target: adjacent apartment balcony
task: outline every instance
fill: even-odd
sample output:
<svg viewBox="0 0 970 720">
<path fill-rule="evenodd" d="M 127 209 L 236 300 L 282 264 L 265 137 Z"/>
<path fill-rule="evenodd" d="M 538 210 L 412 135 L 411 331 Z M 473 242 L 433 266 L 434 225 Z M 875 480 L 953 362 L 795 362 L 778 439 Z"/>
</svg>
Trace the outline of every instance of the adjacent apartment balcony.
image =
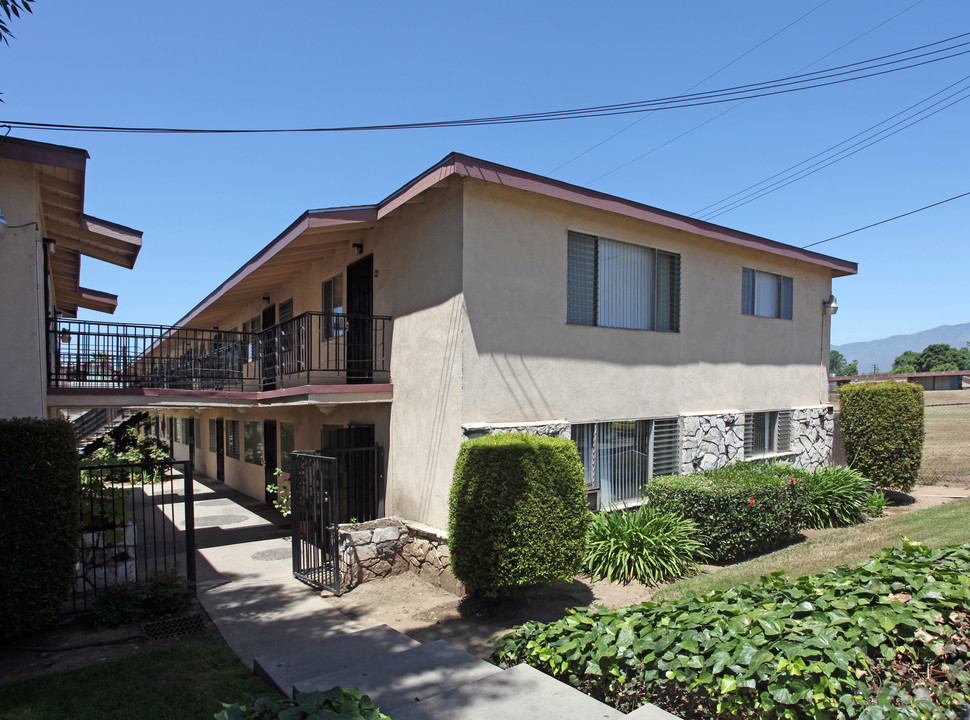
<svg viewBox="0 0 970 720">
<path fill-rule="evenodd" d="M 302 395 L 367 390 L 348 386 L 389 386 L 389 358 L 387 352 L 391 318 L 386 316 L 308 312 L 258 332 L 245 332 L 171 326 L 143 325 L 55 318 L 49 321 L 49 394 L 64 394 L 181 396 L 250 400 L 286 399 Z"/>
</svg>

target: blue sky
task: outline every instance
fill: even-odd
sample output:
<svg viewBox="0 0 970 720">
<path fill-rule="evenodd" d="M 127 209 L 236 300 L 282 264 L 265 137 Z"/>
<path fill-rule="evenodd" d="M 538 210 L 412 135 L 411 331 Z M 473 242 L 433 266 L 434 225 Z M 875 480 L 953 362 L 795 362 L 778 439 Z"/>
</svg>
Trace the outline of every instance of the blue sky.
<svg viewBox="0 0 970 720">
<path fill-rule="evenodd" d="M 11 23 L 16 37 L 0 49 L 0 120 L 132 126 L 215 127 L 303 127 L 409 122 L 552 110 L 677 95 L 705 80 L 694 92 L 762 81 L 882 56 L 970 31 L 970 4 L 963 0 L 825 0 L 589 3 L 553 2 L 430 3 L 214 2 L 175 6 L 169 3 L 38 0 L 33 13 Z M 308 208 L 374 203 L 454 150 L 688 215 L 829 148 L 970 75 L 970 54 L 910 70 L 825 88 L 736 103 L 654 113 L 525 125 L 335 134 L 192 136 L 71 133 L 15 129 L 11 135 L 88 149 L 86 212 L 144 231 L 144 248 L 133 272 L 84 259 L 82 285 L 119 294 L 118 321 L 172 323 Z M 806 178 L 712 220 L 800 247 L 970 190 L 970 104 L 968 99 Z M 966 285 L 969 197 L 814 248 L 859 263 L 860 275 L 834 281 L 841 308 L 833 323 L 832 343 L 860 341 L 970 321 Z"/>
</svg>

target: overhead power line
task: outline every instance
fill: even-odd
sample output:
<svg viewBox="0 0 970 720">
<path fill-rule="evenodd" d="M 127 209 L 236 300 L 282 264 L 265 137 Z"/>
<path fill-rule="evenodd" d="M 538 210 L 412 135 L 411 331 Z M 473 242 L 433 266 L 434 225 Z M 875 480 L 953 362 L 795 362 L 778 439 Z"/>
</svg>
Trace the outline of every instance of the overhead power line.
<svg viewBox="0 0 970 720">
<path fill-rule="evenodd" d="M 685 93 L 693 90 L 741 60 L 819 9 L 831 0 L 824 0 L 820 4 L 814 7 L 766 38 L 756 45 L 684 90 Z M 549 175 L 563 168 L 621 134 L 647 119 L 653 112 L 649 112 L 600 141 L 549 171 Z"/>
<path fill-rule="evenodd" d="M 895 220 L 915 214 L 964 197 L 970 196 L 970 191 L 948 198 L 902 214 L 873 223 L 856 229 L 803 246 L 802 249 L 806 249 L 815 246 L 875 227 Z"/>
<path fill-rule="evenodd" d="M 530 123 L 639 113 L 651 110 L 667 110 L 730 102 L 745 99 L 770 96 L 840 84 L 892 73 L 954 58 L 970 53 L 970 41 L 964 40 L 970 33 L 964 33 L 940 41 L 867 60 L 800 75 L 706 92 L 631 102 L 534 113 L 424 122 L 324 127 L 243 129 L 144 127 L 131 127 L 100 125 L 88 125 L 0 120 L 0 125 L 10 128 L 84 132 L 183 134 L 254 134 L 344 132 L 416 129 Z"/>
<path fill-rule="evenodd" d="M 951 107 L 970 98 L 970 88 L 967 84 L 970 79 L 969 75 L 956 82 L 854 135 L 826 149 L 759 182 L 755 183 L 692 214 L 700 219 L 711 220 L 783 188 L 847 158 Z M 964 86 L 941 99 L 919 110 L 913 110 L 959 85 Z M 876 129 L 901 116 L 905 117 L 880 130 Z"/>
<path fill-rule="evenodd" d="M 626 167 L 696 131 L 744 105 L 748 99 L 740 101 L 717 114 L 640 154 L 635 157 L 588 181 L 583 185 L 588 186 Z M 920 0 L 839 46 L 797 70 L 795 72 L 800 73 L 850 45 L 920 4 L 926 0 Z M 608 140 L 625 131 L 646 118 L 650 114 L 646 114 L 635 122 L 627 126 L 592 148 L 598 147 Z M 768 40 L 772 39 L 822 6 L 818 5 L 795 21 L 773 35 Z"/>
</svg>

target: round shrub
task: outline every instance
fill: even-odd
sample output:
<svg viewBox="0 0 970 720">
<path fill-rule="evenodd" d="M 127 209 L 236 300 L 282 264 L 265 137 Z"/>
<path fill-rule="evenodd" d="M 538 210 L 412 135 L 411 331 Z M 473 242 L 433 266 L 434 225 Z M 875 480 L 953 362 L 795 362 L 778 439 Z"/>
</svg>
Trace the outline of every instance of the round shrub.
<svg viewBox="0 0 970 720">
<path fill-rule="evenodd" d="M 0 617 L 5 618 L 0 628 L 0 638 L 8 639 L 39 629 L 55 618 L 71 590 L 80 539 L 80 489 L 78 463 L 73 428 L 67 421 L 58 420 L 14 419 L 0 421 L 0 554 L 3 562 L 3 577 L 0 583 Z"/>
<path fill-rule="evenodd" d="M 589 512 L 581 462 L 575 445 L 571 440 L 512 433 L 487 436 L 463 442 L 457 461 L 450 495 L 449 544 L 453 573 L 469 589 L 487 595 L 502 595 L 522 586 L 569 578 L 581 571 Z"/>
<path fill-rule="evenodd" d="M 870 479 L 876 487 L 909 492 L 915 484 L 921 464 L 923 443 L 925 437 L 923 388 L 915 383 L 897 382 L 849 384 L 839 388 L 840 408 L 839 425 L 842 435 L 846 459 L 849 465 Z"/>
<path fill-rule="evenodd" d="M 698 571 L 696 562 L 705 559 L 707 555 L 696 523 L 676 513 L 662 512 L 649 505 L 641 505 L 632 511 L 620 510 L 595 514 L 590 523 L 587 539 L 585 566 L 591 577 L 626 583 L 635 580 L 645 584 L 656 584 Z"/>
<path fill-rule="evenodd" d="M 768 550 L 791 541 L 804 525 L 808 499 L 805 474 L 792 468 L 738 464 L 715 470 L 684 476 L 665 476 L 652 479 L 645 490 L 649 503 L 662 511 L 677 512 L 695 521 L 706 539 L 706 546 L 713 562 L 725 562 Z"/>
<path fill-rule="evenodd" d="M 871 482 L 859 472 L 851 468 L 831 464 L 818 470 L 809 477 L 808 482 L 809 506 L 807 512 L 807 526 L 814 528 L 843 527 L 864 522 L 866 513 L 873 490 Z"/>
</svg>

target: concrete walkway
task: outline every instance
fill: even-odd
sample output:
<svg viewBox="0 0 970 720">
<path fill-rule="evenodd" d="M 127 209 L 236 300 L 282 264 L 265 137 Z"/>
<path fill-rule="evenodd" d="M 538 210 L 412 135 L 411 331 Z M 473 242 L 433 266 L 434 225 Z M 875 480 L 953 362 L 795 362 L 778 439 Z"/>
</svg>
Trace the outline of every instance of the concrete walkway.
<svg viewBox="0 0 970 720">
<path fill-rule="evenodd" d="M 649 704 L 626 716 L 582 693 L 524 664 L 504 671 L 441 640 L 424 645 L 385 625 L 365 627 L 347 618 L 317 592 L 292 576 L 290 532 L 278 529 L 283 519 L 275 510 L 206 477 L 197 477 L 195 485 L 198 558 L 198 597 L 210 617 L 240 659 L 287 695 L 297 691 L 326 690 L 334 686 L 357 687 L 394 720 L 494 720 L 507 717 L 566 720 L 606 720 L 626 717 L 635 720 L 661 720 L 675 717 Z"/>
</svg>

